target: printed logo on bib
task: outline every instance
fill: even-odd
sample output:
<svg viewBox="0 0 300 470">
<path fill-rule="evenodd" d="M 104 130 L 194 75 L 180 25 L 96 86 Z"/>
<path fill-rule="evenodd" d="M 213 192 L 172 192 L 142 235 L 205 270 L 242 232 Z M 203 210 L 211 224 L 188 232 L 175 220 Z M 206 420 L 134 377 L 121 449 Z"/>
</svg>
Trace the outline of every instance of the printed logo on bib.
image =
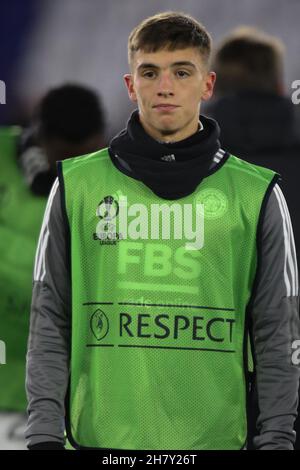
<svg viewBox="0 0 300 470">
<path fill-rule="evenodd" d="M 99 308 L 88 316 L 91 334 L 89 339 L 94 342 L 86 345 L 90 347 L 94 346 L 105 347 L 130 347 L 134 348 L 141 347 L 157 349 L 163 348 L 168 349 L 190 349 L 205 350 L 215 352 L 234 352 L 235 336 L 235 326 L 234 309 L 228 308 L 217 308 L 201 306 L 177 305 L 168 304 L 164 307 L 158 304 L 147 304 L 136 302 L 120 302 L 115 304 L 105 305 L 105 312 Z M 92 305 L 87 302 L 86 306 Z"/>
<path fill-rule="evenodd" d="M 102 340 L 107 334 L 109 330 L 109 322 L 107 317 L 103 311 L 99 309 L 97 309 L 92 315 L 90 320 L 90 324 L 91 330 L 93 334 L 98 341 Z"/>
<path fill-rule="evenodd" d="M 122 234 L 119 234 L 117 231 L 116 219 L 119 213 L 119 205 L 116 199 L 112 196 L 107 196 L 98 204 L 96 211 L 96 215 L 100 220 L 96 227 L 96 231 L 93 235 L 94 240 L 100 240 L 100 244 L 110 244 L 115 245 L 117 240 L 122 239 Z"/>
<path fill-rule="evenodd" d="M 196 205 L 200 203 L 204 205 L 204 219 L 216 219 L 221 217 L 227 212 L 228 208 L 228 200 L 224 193 L 217 189 L 209 188 L 199 192 L 195 199 L 195 203 Z"/>
</svg>

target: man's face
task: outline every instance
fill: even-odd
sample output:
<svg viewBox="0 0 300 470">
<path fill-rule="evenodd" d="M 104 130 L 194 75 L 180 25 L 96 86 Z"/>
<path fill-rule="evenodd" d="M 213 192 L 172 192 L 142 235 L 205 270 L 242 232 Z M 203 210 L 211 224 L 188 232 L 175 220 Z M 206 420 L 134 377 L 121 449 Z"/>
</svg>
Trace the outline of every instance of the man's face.
<svg viewBox="0 0 300 470">
<path fill-rule="evenodd" d="M 197 49 L 192 47 L 173 51 L 169 51 L 165 49 L 155 52 L 147 53 L 140 50 L 135 53 L 132 66 L 132 73 L 124 76 L 130 99 L 138 104 L 140 119 L 143 126 L 150 135 L 158 140 L 169 141 L 178 141 L 188 137 L 197 131 L 199 118 L 201 100 L 206 100 L 211 97 L 215 80 L 215 73 L 206 71 L 202 57 Z"/>
</svg>

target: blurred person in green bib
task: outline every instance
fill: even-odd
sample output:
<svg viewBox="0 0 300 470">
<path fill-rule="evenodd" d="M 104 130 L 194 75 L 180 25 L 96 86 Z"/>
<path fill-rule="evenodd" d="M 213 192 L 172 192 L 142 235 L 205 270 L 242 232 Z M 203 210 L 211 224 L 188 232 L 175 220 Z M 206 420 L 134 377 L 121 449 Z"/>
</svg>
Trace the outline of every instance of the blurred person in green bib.
<svg viewBox="0 0 300 470">
<path fill-rule="evenodd" d="M 25 375 L 26 350 L 28 334 L 34 258 L 38 237 L 47 200 L 51 187 L 56 176 L 56 160 L 94 151 L 102 147 L 104 143 L 104 115 L 97 95 L 91 89 L 75 84 L 66 84 L 49 91 L 42 99 L 36 110 L 32 125 L 29 129 L 23 130 L 19 127 L 0 127 L 0 152 L 1 162 L 0 185 L 0 338 L 6 344 L 6 364 L 0 366 L 0 412 L 26 412 Z"/>
</svg>

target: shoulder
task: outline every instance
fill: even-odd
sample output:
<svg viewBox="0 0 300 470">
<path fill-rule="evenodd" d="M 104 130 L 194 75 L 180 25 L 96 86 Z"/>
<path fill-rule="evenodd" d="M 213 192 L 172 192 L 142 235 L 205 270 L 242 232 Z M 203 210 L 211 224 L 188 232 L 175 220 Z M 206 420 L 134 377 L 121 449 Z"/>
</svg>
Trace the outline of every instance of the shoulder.
<svg viewBox="0 0 300 470">
<path fill-rule="evenodd" d="M 230 155 L 227 162 L 228 167 L 233 169 L 238 172 L 250 175 L 254 177 L 270 180 L 277 174 L 274 170 L 258 165 L 251 163 L 244 159 L 231 154 Z"/>
<path fill-rule="evenodd" d="M 109 160 L 108 148 L 104 148 L 100 150 L 89 154 L 70 158 L 64 160 L 57 163 L 58 171 L 62 171 L 65 174 L 75 171 L 84 171 L 85 168 L 90 168 L 101 163 Z"/>
</svg>

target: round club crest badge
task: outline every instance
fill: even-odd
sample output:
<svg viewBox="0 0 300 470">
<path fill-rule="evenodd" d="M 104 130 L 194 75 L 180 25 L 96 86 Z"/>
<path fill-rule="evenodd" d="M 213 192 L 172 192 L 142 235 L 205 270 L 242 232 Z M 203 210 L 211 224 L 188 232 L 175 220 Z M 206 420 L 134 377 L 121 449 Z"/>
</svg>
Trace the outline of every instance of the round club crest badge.
<svg viewBox="0 0 300 470">
<path fill-rule="evenodd" d="M 203 190 L 198 193 L 195 199 L 195 205 L 200 203 L 204 205 L 204 219 L 216 219 L 221 217 L 227 212 L 228 208 L 228 200 L 226 196 L 223 192 L 218 189 L 212 188 L 208 188 Z"/>
</svg>

